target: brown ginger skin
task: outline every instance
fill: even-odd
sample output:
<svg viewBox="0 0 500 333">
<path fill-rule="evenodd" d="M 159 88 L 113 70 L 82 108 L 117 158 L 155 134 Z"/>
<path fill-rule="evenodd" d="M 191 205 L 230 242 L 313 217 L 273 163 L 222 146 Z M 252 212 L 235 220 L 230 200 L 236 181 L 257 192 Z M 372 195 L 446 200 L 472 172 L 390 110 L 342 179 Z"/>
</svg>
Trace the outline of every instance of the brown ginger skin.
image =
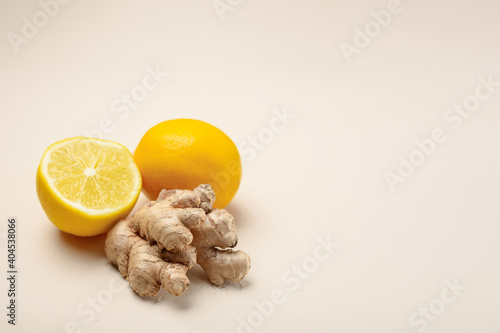
<svg viewBox="0 0 500 333">
<path fill-rule="evenodd" d="M 141 296 L 147 295 L 154 297 L 161 287 L 174 295 L 181 295 L 189 285 L 189 280 L 186 275 L 187 270 L 197 263 L 201 265 L 210 281 L 219 286 L 226 280 L 240 281 L 247 273 L 250 268 L 250 258 L 245 252 L 232 250 L 237 241 L 234 219 L 227 211 L 219 209 L 211 209 L 216 196 L 209 184 L 203 184 L 192 191 L 186 190 L 162 190 L 157 199 L 147 204 L 131 217 L 116 224 L 108 234 L 105 244 L 105 252 L 108 260 L 116 266 L 135 292 Z"/>
</svg>

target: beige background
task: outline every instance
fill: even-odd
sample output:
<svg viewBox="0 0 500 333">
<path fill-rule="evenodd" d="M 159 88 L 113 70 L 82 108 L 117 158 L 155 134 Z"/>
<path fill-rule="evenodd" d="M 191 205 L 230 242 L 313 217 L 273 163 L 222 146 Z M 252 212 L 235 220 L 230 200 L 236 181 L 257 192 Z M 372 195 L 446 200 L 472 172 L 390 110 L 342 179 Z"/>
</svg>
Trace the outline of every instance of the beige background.
<svg viewBox="0 0 500 333">
<path fill-rule="evenodd" d="M 500 196 L 499 122 L 500 86 L 490 93 L 457 129 L 443 118 L 454 104 L 473 102 L 480 76 L 500 83 L 499 1 L 403 0 L 388 25 L 377 31 L 370 13 L 395 6 L 388 1 L 292 1 L 224 0 L 231 9 L 219 16 L 211 1 L 70 1 L 15 52 L 7 34 L 22 35 L 23 17 L 30 19 L 42 9 L 37 1 L 0 1 L 1 182 L 0 269 L 6 271 L 6 217 L 19 217 L 18 326 L 10 327 L 2 310 L 1 332 L 64 332 L 69 322 L 82 332 L 237 332 L 242 320 L 255 324 L 239 332 L 455 332 L 500 332 L 500 257 L 498 200 Z M 104 138 L 120 142 L 132 151 L 146 130 L 160 121 L 181 117 L 201 119 L 220 127 L 240 146 L 250 147 L 252 138 L 260 135 L 265 144 L 244 155 L 244 178 L 238 194 L 228 208 L 236 217 L 240 241 L 237 247 L 251 254 L 253 268 L 242 283 L 218 288 L 208 284 L 200 270 L 191 271 L 192 286 L 179 298 L 163 293 L 155 300 L 142 300 L 128 288 L 118 288 L 119 272 L 107 263 L 102 251 L 104 238 L 82 239 L 62 234 L 46 219 L 35 194 L 35 172 L 43 150 L 57 140 L 80 135 L 105 123 Z M 392 191 L 383 175 L 387 172 L 397 173 L 400 156 L 419 158 L 415 141 L 429 138 L 437 127 L 447 139 Z M 129 113 L 115 111 L 111 104 L 141 84 L 149 66 L 170 74 Z M 354 44 L 356 26 L 363 30 L 368 23 L 373 39 L 348 62 L 341 50 L 342 43 Z M 285 109 L 295 117 L 282 127 L 269 131 L 277 110 Z M 282 293 L 281 301 L 264 319 L 254 302 L 269 304 L 270 296 Z M 329 238 L 341 245 L 330 254 L 317 252 L 318 240 Z M 291 281 L 293 267 L 304 264 L 309 273 L 302 275 L 298 289 Z M 448 292 L 446 281 L 456 280 L 466 289 Z M 0 280 L 1 305 L 7 302 L 5 278 Z M 430 306 L 436 315 L 424 320 L 419 311 Z M 96 310 L 88 306 L 96 298 Z"/>
</svg>

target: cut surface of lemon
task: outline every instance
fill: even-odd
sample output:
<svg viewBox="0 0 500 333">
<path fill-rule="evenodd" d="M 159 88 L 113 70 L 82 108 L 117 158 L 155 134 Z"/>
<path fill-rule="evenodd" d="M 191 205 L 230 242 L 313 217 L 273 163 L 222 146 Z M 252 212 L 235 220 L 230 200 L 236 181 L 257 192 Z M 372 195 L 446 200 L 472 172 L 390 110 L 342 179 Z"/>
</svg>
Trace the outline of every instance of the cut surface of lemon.
<svg viewBox="0 0 500 333">
<path fill-rule="evenodd" d="M 124 146 L 110 141 L 81 137 L 77 137 L 58 142 L 50 146 L 44 153 L 38 169 L 36 183 L 40 202 L 48 218 L 61 230 L 79 236 L 93 236 L 106 232 L 116 222 L 129 214 L 136 202 L 142 186 L 140 173 L 130 153 Z"/>
</svg>

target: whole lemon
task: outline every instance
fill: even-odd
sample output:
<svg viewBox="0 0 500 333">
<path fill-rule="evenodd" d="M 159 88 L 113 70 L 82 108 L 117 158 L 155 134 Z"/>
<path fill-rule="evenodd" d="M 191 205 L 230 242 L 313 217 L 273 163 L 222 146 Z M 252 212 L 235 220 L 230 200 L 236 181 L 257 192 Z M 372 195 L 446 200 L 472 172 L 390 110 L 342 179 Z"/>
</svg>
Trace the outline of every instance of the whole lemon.
<svg viewBox="0 0 500 333">
<path fill-rule="evenodd" d="M 240 183 L 242 174 L 241 159 L 237 148 L 231 139 L 219 129 L 203 121 L 191 119 L 175 119 L 162 122 L 149 129 L 140 142 L 134 154 L 134 158 L 142 175 L 143 191 L 151 200 L 155 200 L 162 189 L 193 189 L 201 184 L 207 183 L 211 185 L 216 195 L 215 208 L 223 208 L 228 205 L 236 193 Z"/>
</svg>

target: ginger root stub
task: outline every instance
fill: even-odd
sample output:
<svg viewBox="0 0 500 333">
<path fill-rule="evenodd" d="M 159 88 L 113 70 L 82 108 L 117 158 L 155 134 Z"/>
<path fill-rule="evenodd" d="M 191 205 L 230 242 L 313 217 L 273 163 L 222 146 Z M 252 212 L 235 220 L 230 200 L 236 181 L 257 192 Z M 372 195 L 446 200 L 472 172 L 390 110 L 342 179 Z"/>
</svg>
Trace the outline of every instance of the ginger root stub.
<svg viewBox="0 0 500 333">
<path fill-rule="evenodd" d="M 204 270 L 209 280 L 216 285 L 220 285 L 227 281 L 240 281 L 250 270 L 250 258 L 245 252 L 233 250 L 237 243 L 236 229 L 233 216 L 223 209 L 211 209 L 216 196 L 209 184 L 203 184 L 192 190 L 162 190 L 157 199 L 147 204 L 131 217 L 116 224 L 108 234 L 105 244 L 105 252 L 109 261 L 117 266 L 123 277 L 127 279 L 133 290 L 142 297 L 147 295 L 154 297 L 161 287 L 176 296 L 181 295 L 190 285 L 186 273 L 197 262 Z"/>
</svg>

